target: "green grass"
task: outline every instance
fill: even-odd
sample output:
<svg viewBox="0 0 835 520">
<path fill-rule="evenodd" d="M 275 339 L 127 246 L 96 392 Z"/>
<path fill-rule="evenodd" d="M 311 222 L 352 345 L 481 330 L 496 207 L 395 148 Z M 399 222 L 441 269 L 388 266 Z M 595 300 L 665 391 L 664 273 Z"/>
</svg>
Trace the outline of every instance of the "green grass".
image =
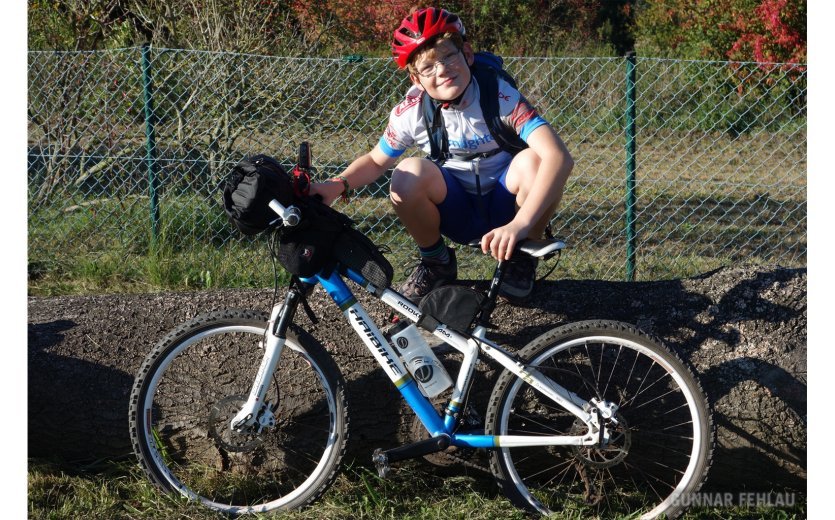
<svg viewBox="0 0 835 520">
<path fill-rule="evenodd" d="M 528 518 L 505 499 L 490 478 L 466 476 L 463 470 L 460 475 L 440 476 L 428 471 L 420 463 L 405 463 L 384 480 L 366 467 L 347 467 L 329 491 L 318 501 L 304 510 L 274 515 L 256 515 L 251 518 L 281 518 L 302 520 L 371 519 L 439 519 L 484 520 L 500 518 L 510 520 Z M 29 518 L 52 520 L 86 518 L 114 520 L 125 519 L 189 518 L 195 520 L 222 519 L 229 518 L 177 497 L 160 494 L 132 460 L 116 462 L 106 461 L 89 466 L 69 466 L 34 460 L 29 460 L 28 501 Z M 799 520 L 806 518 L 806 496 L 798 494 L 794 506 L 777 508 L 722 507 L 693 509 L 686 514 L 685 519 L 731 519 Z M 565 510 L 553 517 L 559 520 L 577 520 L 589 518 L 588 513 L 568 504 Z"/>
<path fill-rule="evenodd" d="M 806 266 L 806 130 L 779 132 L 754 131 L 734 138 L 720 132 L 701 133 L 648 129 L 640 131 L 636 216 L 636 272 L 638 281 L 693 276 L 733 263 L 777 264 L 787 267 Z M 39 295 L 186 290 L 228 287 L 270 287 L 274 280 L 265 237 L 245 238 L 233 230 L 222 211 L 217 191 L 209 188 L 208 178 L 172 179 L 160 196 L 160 226 L 155 248 L 151 244 L 148 196 L 132 194 L 106 197 L 85 194 L 68 187 L 48 201 L 29 201 L 29 293 Z M 568 248 L 552 278 L 624 280 L 626 269 L 625 195 L 621 133 L 579 133 L 564 135 L 577 162 L 553 225 L 555 234 L 566 240 Z M 385 181 L 365 189 L 348 202 L 336 206 L 355 220 L 376 242 L 392 249 L 387 256 L 395 268 L 395 281 L 402 280 L 414 262 L 415 247 L 396 218 L 388 201 Z M 462 279 L 484 278 L 491 274 L 492 261 L 458 246 L 459 274 Z M 323 151 L 316 158 L 323 168 L 335 160 Z"/>
<path fill-rule="evenodd" d="M 198 290 L 229 287 L 271 287 L 274 275 L 265 235 L 247 239 L 235 234 L 219 209 L 202 201 L 181 196 L 168 202 L 159 239 L 153 248 L 147 236 L 145 212 L 121 215 L 123 223 L 117 230 L 107 224 L 111 217 L 100 214 L 108 209 L 115 216 L 119 210 L 102 203 L 97 216 L 71 214 L 68 218 L 55 211 L 50 215 L 37 214 L 30 221 L 29 294 L 44 296 L 67 294 L 151 292 L 163 290 Z M 648 187 L 639 193 L 636 248 L 638 280 L 664 279 L 697 275 L 722 266 L 742 262 L 762 264 L 777 263 L 786 267 L 805 266 L 806 245 L 805 202 L 787 193 L 784 198 L 765 198 L 747 193 L 720 197 L 708 188 L 694 189 L 684 198 L 661 187 Z M 569 244 L 551 278 L 622 280 L 625 276 L 626 246 L 620 188 L 615 182 L 578 179 L 566 194 L 565 208 L 554 221 L 555 233 Z M 364 230 L 373 229 L 370 235 L 378 243 L 391 249 L 387 256 L 395 268 L 395 281 L 402 280 L 416 261 L 414 246 L 397 221 L 384 199 L 361 197 L 351 201 L 352 216 Z M 494 264 L 490 259 L 463 246 L 457 246 L 460 279 L 482 279 L 490 276 Z M 279 267 L 280 282 L 285 280 L 288 274 Z M 550 265 L 539 267 L 542 275 Z"/>
</svg>

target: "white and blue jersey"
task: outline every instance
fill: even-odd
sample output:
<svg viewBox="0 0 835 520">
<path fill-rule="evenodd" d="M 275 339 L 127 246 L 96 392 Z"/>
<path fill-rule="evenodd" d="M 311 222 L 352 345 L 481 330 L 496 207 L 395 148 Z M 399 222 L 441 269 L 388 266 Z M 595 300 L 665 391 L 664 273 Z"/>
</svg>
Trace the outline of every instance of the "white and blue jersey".
<svg viewBox="0 0 835 520">
<path fill-rule="evenodd" d="M 458 159 L 454 157 L 488 152 L 499 148 L 490 133 L 479 103 L 479 89 L 476 81 L 472 80 L 458 104 L 441 109 L 444 123 L 448 137 L 449 151 L 454 156 L 444 163 L 444 168 L 454 176 L 468 193 L 476 194 L 475 161 Z M 379 143 L 384 153 L 393 158 L 399 157 L 412 146 L 418 146 L 429 155 L 430 151 L 429 138 L 423 115 L 422 92 L 412 85 L 403 101 L 392 110 L 387 128 Z M 542 125 L 548 124 L 518 91 L 502 79 L 498 78 L 499 113 L 504 123 L 515 130 L 522 139 L 526 141 L 531 132 Z M 494 155 L 479 159 L 478 170 L 482 194 L 489 193 L 495 186 L 499 178 L 506 170 L 512 158 L 511 154 L 504 150 Z"/>
</svg>

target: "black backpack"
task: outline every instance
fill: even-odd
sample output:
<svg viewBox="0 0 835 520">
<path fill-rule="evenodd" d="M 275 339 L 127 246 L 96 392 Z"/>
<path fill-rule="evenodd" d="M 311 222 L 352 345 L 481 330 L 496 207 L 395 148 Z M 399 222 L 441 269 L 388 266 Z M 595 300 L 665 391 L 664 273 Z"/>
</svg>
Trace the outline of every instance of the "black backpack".
<svg viewBox="0 0 835 520">
<path fill-rule="evenodd" d="M 471 71 L 479 86 L 480 92 L 480 105 L 490 133 L 499 146 L 499 150 L 504 150 L 514 155 L 528 147 L 515 131 L 502 121 L 499 113 L 498 92 L 498 78 L 500 77 L 516 89 L 516 81 L 503 67 L 503 59 L 490 52 L 482 51 L 476 53 Z M 442 105 L 431 98 L 425 91 L 422 100 L 423 115 L 429 138 L 430 146 L 430 153 L 429 158 L 440 165 L 451 157 L 449 151 L 448 138 L 441 111 Z M 483 154 L 473 154 L 471 158 L 475 158 Z"/>
</svg>

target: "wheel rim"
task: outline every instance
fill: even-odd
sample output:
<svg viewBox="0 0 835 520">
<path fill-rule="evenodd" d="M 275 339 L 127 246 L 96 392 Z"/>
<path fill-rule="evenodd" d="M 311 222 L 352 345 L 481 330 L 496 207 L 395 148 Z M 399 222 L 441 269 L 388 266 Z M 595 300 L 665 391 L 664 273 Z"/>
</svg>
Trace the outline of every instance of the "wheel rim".
<svg viewBox="0 0 835 520">
<path fill-rule="evenodd" d="M 259 434 L 252 433 L 247 441 L 238 439 L 246 449 L 235 449 L 230 441 L 235 435 L 226 425 L 234 407 L 233 401 L 241 401 L 248 392 L 263 353 L 259 342 L 263 335 L 264 327 L 236 325 L 213 328 L 194 335 L 183 341 L 168 355 L 149 381 L 145 400 L 142 404 L 142 426 L 148 434 L 142 435 L 144 448 L 153 460 L 159 475 L 171 488 L 212 508 L 231 513 L 260 512 L 286 507 L 310 491 L 326 473 L 339 437 L 336 427 L 336 404 L 333 391 L 321 370 L 306 352 L 288 339 L 266 400 L 274 399 L 276 407 L 277 424 L 275 428 L 266 428 Z M 181 370 L 185 356 L 189 362 L 203 363 L 198 369 Z M 203 386 L 191 383 L 190 376 L 195 376 Z M 234 367 L 247 368 L 247 372 L 237 374 Z M 220 375 L 224 376 L 220 383 L 210 380 Z M 280 393 L 276 391 L 281 385 L 290 388 Z M 222 367 L 220 361 L 234 365 Z M 202 388 L 214 384 L 221 388 Z M 319 391 L 311 395 L 311 386 Z"/>
<path fill-rule="evenodd" d="M 567 497 L 553 491 L 565 485 L 570 489 L 582 483 L 584 498 L 596 498 L 599 503 L 590 505 L 599 509 L 615 509 L 630 502 L 646 502 L 640 495 L 655 496 L 653 504 L 640 518 L 653 518 L 676 507 L 678 498 L 693 485 L 703 447 L 701 432 L 704 426 L 695 397 L 678 371 L 654 350 L 627 339 L 601 335 L 581 338 L 553 345 L 530 362 L 546 375 L 552 369 L 554 379 L 587 400 L 595 396 L 590 386 L 620 406 L 618 413 L 627 429 L 621 442 L 628 442 L 627 453 L 602 455 L 590 447 L 547 449 L 553 461 L 537 460 L 535 464 L 524 457 L 537 450 L 502 449 L 499 454 L 514 486 L 532 506 L 544 513 L 550 512 L 548 497 L 559 503 Z M 585 433 L 585 427 L 578 433 L 573 416 L 555 408 L 548 410 L 548 400 L 517 380 L 510 387 L 499 420 L 499 434 L 511 434 L 527 428 L 527 434 L 540 430 L 543 435 L 562 429 L 561 433 L 574 435 Z M 653 450 L 659 451 L 666 464 L 676 460 L 675 467 L 650 467 L 658 462 L 649 457 Z M 630 373 L 614 373 L 609 367 L 628 363 L 634 357 Z M 612 487 L 619 492 L 634 488 L 635 497 L 611 497 Z M 535 419 L 544 424 L 544 419 L 535 415 L 548 411 L 544 416 L 552 420 L 553 426 L 535 425 Z M 572 365 L 576 369 L 573 383 L 564 384 L 567 372 Z M 663 405 L 671 407 L 665 414 L 653 415 L 653 409 Z M 631 388 L 623 382 L 644 380 Z M 539 401 L 533 407 L 527 402 L 532 396 Z M 615 483 L 616 478 L 623 478 L 627 484 Z M 642 490 L 639 484 L 648 482 L 647 488 Z M 667 480 L 658 474 L 667 474 Z"/>
</svg>

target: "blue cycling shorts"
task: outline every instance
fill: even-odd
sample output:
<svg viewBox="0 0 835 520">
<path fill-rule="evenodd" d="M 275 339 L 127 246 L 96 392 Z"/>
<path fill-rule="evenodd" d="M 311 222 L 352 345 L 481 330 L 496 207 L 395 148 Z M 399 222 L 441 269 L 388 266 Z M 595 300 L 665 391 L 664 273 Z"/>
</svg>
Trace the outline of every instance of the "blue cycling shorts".
<svg viewBox="0 0 835 520">
<path fill-rule="evenodd" d="M 506 224 L 512 220 L 516 212 L 516 196 L 507 190 L 507 168 L 498 179 L 498 182 L 490 192 L 481 196 L 481 204 L 478 195 L 466 192 L 456 178 L 444 168 L 440 168 L 444 178 L 447 189 L 447 195 L 443 202 L 437 206 L 440 213 L 440 230 L 442 234 L 457 243 L 466 244 L 481 237 L 489 231 Z"/>
</svg>

